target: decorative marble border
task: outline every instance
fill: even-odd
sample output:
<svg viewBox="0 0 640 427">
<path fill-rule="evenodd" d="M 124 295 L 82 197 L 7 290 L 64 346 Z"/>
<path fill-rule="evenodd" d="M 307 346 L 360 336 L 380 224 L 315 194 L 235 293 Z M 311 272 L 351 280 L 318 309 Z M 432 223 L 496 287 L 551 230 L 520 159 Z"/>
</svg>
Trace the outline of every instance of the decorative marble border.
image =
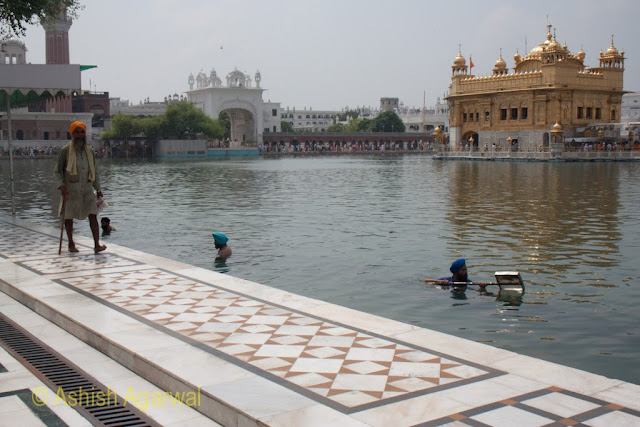
<svg viewBox="0 0 640 427">
<path fill-rule="evenodd" d="M 156 271 L 192 282 L 200 286 L 216 290 L 225 294 L 234 295 L 275 309 L 288 312 L 353 332 L 401 346 L 408 349 L 426 353 L 450 362 L 456 362 L 461 365 L 481 370 L 487 373 L 464 379 L 459 379 L 453 382 L 411 392 L 404 392 L 398 396 L 379 399 L 368 403 L 349 406 L 322 395 L 306 387 L 296 384 L 286 377 L 280 376 L 266 369 L 262 369 L 253 364 L 247 359 L 222 351 L 206 342 L 190 337 L 179 330 L 173 330 L 157 321 L 151 320 L 115 303 L 107 301 L 103 296 L 98 296 L 67 281 L 71 279 L 84 281 L 83 275 L 52 280 L 59 284 L 164 333 L 236 365 L 325 405 L 346 414 L 350 414 L 436 392 L 461 386 L 506 374 L 496 369 L 454 357 L 419 346 L 394 339 L 300 311 L 237 292 L 233 292 L 221 287 L 162 269 L 149 266 L 149 270 Z M 145 269 L 130 272 L 137 274 L 145 274 Z M 95 278 L 98 276 L 90 273 L 86 275 Z M 117 272 L 124 274 L 128 272 Z"/>
<path fill-rule="evenodd" d="M 571 426 L 576 425 L 592 425 L 588 423 L 600 417 L 607 417 L 597 421 L 597 425 L 627 425 L 625 421 L 640 425 L 640 412 L 632 409 L 557 387 L 550 387 L 481 406 L 417 425 L 421 427 L 432 427 L 445 425 L 455 422 L 459 425 L 480 426 L 486 426 L 498 423 L 500 419 L 512 418 L 514 424 L 527 421 L 541 425 Z"/>
</svg>

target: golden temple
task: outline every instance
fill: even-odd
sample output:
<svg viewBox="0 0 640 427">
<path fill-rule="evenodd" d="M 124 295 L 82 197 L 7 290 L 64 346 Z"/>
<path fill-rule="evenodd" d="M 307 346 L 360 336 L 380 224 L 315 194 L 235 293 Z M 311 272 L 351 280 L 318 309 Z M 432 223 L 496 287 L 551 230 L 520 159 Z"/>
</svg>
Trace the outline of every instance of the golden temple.
<svg viewBox="0 0 640 427">
<path fill-rule="evenodd" d="M 488 146 L 507 147 L 513 144 L 522 150 L 534 151 L 538 149 L 548 147 L 554 136 L 562 135 L 565 139 L 591 136 L 587 127 L 595 123 L 619 123 L 623 91 L 624 51 L 618 51 L 614 45 L 613 36 L 608 51 L 600 52 L 598 68 L 585 66 L 585 53 L 581 50 L 576 54 L 571 53 L 565 44 L 561 46 L 548 23 L 546 39 L 523 57 L 516 51 L 514 58 L 514 67 L 510 73 L 501 51 L 490 76 L 476 76 L 471 74 L 464 58 L 459 51 L 452 65 L 452 77 L 447 99 L 450 107 L 450 148 L 455 149 L 469 145 L 481 149 Z"/>
</svg>

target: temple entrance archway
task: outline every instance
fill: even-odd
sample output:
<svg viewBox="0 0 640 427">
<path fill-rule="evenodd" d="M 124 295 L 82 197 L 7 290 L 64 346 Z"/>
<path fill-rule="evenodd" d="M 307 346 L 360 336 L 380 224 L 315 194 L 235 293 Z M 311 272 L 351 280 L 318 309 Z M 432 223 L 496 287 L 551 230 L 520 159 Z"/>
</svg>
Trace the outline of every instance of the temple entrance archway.
<svg viewBox="0 0 640 427">
<path fill-rule="evenodd" d="M 247 109 L 239 108 L 228 108 L 228 109 L 221 110 L 229 116 L 230 122 L 230 145 L 238 145 L 249 143 L 257 143 L 257 137 L 255 129 L 255 121 L 253 113 Z"/>
</svg>

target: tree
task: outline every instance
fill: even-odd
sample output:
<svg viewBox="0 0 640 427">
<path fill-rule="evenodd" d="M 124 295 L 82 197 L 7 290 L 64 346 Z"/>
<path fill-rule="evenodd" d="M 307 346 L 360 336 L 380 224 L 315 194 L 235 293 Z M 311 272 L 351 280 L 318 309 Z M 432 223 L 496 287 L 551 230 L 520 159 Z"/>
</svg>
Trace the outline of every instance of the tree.
<svg viewBox="0 0 640 427">
<path fill-rule="evenodd" d="M 401 119 L 395 112 L 391 111 L 385 111 L 372 120 L 373 124 L 371 130 L 374 132 L 405 132 L 405 126 Z"/>
<path fill-rule="evenodd" d="M 373 121 L 369 119 L 365 118 L 355 118 L 345 125 L 344 130 L 346 132 L 354 133 L 369 132 L 372 130 Z"/>
<path fill-rule="evenodd" d="M 148 117 L 138 119 L 141 131 L 146 137 L 152 139 L 156 139 L 164 135 L 166 125 L 164 115 Z"/>
<path fill-rule="evenodd" d="M 326 131 L 330 133 L 334 133 L 345 132 L 345 125 L 342 123 L 337 123 L 328 127 Z"/>
<path fill-rule="evenodd" d="M 140 134 L 142 130 L 141 124 L 140 122 L 144 119 L 137 119 L 129 115 L 125 115 L 121 113 L 118 113 L 112 117 L 112 128 L 111 133 L 113 138 L 127 139 Z"/>
<path fill-rule="evenodd" d="M 294 132 L 294 130 L 293 126 L 290 122 L 286 121 L 281 121 L 281 132 Z"/>
<path fill-rule="evenodd" d="M 61 11 L 66 10 L 68 17 L 73 19 L 77 17 L 77 13 L 82 7 L 77 0 L 2 0 L 0 3 L 0 39 L 7 39 L 16 36 L 21 36 L 25 35 L 27 25 L 31 25 L 45 20 L 50 17 L 55 17 L 59 15 Z"/>
<path fill-rule="evenodd" d="M 210 118 L 192 104 L 185 101 L 172 104 L 168 106 L 165 114 L 153 117 L 138 118 L 120 113 L 113 116 L 112 121 L 112 129 L 101 134 L 101 140 L 110 138 L 129 139 L 134 136 L 144 136 L 150 139 L 163 138 L 167 137 L 181 139 L 200 133 L 212 139 L 224 139 L 227 129 L 221 121 Z"/>
<path fill-rule="evenodd" d="M 218 139 L 222 139 L 225 134 L 225 129 L 220 122 L 209 117 L 203 112 L 187 101 L 182 101 L 169 105 L 164 115 L 165 119 L 165 125 L 164 132 L 165 136 L 174 137 L 180 139 L 185 138 L 187 134 L 202 133 L 211 138 Z"/>
<path fill-rule="evenodd" d="M 221 111 L 219 114 L 218 121 L 222 124 L 225 129 L 224 139 L 225 138 L 230 138 L 231 130 L 231 121 L 229 115 L 225 111 Z"/>
</svg>

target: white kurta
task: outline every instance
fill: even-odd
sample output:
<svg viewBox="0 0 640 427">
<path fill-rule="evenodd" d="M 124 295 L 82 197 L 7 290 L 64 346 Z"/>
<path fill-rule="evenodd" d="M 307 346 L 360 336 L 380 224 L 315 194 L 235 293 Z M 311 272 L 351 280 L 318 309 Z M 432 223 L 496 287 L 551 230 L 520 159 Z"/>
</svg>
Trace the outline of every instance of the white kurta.
<svg viewBox="0 0 640 427">
<path fill-rule="evenodd" d="M 78 182 L 69 182 L 68 195 L 66 202 L 65 213 L 65 219 L 86 219 L 90 214 L 97 215 L 96 195 L 93 187 L 93 183 L 88 181 L 89 164 L 85 150 L 81 150 L 75 152 L 76 156 L 78 178 Z"/>
</svg>

